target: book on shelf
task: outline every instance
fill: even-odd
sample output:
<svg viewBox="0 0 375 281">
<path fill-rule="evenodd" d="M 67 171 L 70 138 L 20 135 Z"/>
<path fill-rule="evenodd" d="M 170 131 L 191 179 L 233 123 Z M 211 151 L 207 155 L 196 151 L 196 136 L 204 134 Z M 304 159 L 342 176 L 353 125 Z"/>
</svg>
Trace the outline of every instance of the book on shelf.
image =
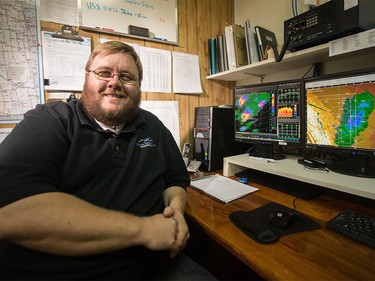
<svg viewBox="0 0 375 281">
<path fill-rule="evenodd" d="M 228 203 L 234 200 L 249 194 L 258 190 L 258 188 L 253 187 L 249 185 L 241 183 L 235 180 L 222 176 L 218 174 L 212 175 L 204 176 L 200 178 L 193 179 L 191 182 L 191 186 L 201 192 L 207 195 L 224 203 Z"/>
<path fill-rule="evenodd" d="M 237 67 L 236 62 L 235 49 L 234 40 L 233 29 L 233 25 L 227 25 L 224 32 L 225 36 L 227 53 L 228 65 L 228 70 L 232 70 L 236 68 Z"/>
<path fill-rule="evenodd" d="M 218 72 L 222 72 L 223 71 L 228 70 L 227 62 L 226 49 L 225 42 L 225 38 L 224 34 L 217 36 L 218 48 L 217 47 L 218 54 L 218 58 L 217 56 L 218 64 Z"/>
<path fill-rule="evenodd" d="M 222 63 L 223 68 L 222 71 L 225 71 L 229 69 L 228 66 L 227 48 L 226 45 L 225 34 L 221 34 L 223 35 L 220 35 L 220 38 L 222 49 L 221 48 Z"/>
<path fill-rule="evenodd" d="M 277 43 L 275 33 L 260 26 L 255 26 L 256 38 L 260 55 L 261 55 L 261 59 L 264 60 L 267 56 L 267 51 L 270 47 L 274 46 L 277 47 Z"/>
<path fill-rule="evenodd" d="M 212 75 L 216 73 L 215 56 L 215 45 L 214 38 L 209 38 L 208 41 L 208 58 L 209 70 L 209 74 Z"/>
<path fill-rule="evenodd" d="M 243 66 L 248 64 L 247 54 L 246 47 L 246 43 L 244 27 L 237 24 L 233 24 L 225 27 L 225 36 L 227 52 L 228 62 L 228 70 L 232 70 L 238 67 Z"/>
<path fill-rule="evenodd" d="M 225 26 L 224 33 L 219 35 L 216 37 L 208 39 L 208 64 L 209 68 L 208 71 L 209 75 L 211 75 L 228 70 L 232 70 L 238 67 L 248 64 L 246 45 L 245 32 L 244 27 L 236 24 Z"/>
<path fill-rule="evenodd" d="M 233 28 L 234 44 L 235 48 L 236 66 L 236 67 L 240 67 L 248 64 L 247 54 L 246 43 L 245 35 L 245 31 L 244 27 L 234 23 Z"/>
<path fill-rule="evenodd" d="M 227 50 L 225 36 L 226 35 L 222 34 L 214 38 L 209 38 L 208 41 L 208 74 L 211 75 L 230 69 L 228 67 L 228 63 Z"/>
<path fill-rule="evenodd" d="M 216 69 L 215 73 L 217 73 L 221 72 L 221 68 L 220 53 L 219 38 L 217 37 L 215 38 L 214 39 L 214 43 L 215 55 L 214 59 L 215 61 Z"/>
<path fill-rule="evenodd" d="M 254 29 L 251 25 L 251 23 L 249 19 L 247 19 L 244 23 L 245 33 L 245 37 L 247 53 L 248 61 L 249 64 L 259 62 L 260 60 L 257 46 L 255 37 L 256 35 Z"/>
</svg>

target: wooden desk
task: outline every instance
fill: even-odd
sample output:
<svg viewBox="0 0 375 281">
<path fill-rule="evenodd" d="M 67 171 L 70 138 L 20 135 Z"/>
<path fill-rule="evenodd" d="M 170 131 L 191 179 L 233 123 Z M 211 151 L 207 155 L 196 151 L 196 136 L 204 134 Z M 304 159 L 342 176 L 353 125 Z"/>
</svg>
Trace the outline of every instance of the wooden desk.
<svg viewBox="0 0 375 281">
<path fill-rule="evenodd" d="M 263 245 L 256 242 L 243 233 L 229 220 L 228 215 L 235 210 L 252 210 L 272 201 L 292 208 L 294 197 L 252 182 L 253 186 L 258 187 L 259 191 L 227 204 L 216 201 L 191 188 L 188 189 L 188 197 L 187 216 L 201 226 L 206 234 L 266 280 L 375 280 L 375 250 L 346 238 L 329 230 L 325 226 L 325 222 L 344 210 L 349 209 L 369 215 L 375 216 L 375 210 L 368 204 L 355 204 L 351 199 L 345 200 L 326 195 L 322 195 L 315 199 L 307 201 L 298 198 L 295 202 L 296 210 L 312 218 L 321 225 L 321 229 L 297 233 L 281 237 L 278 242 L 268 245 Z"/>
</svg>

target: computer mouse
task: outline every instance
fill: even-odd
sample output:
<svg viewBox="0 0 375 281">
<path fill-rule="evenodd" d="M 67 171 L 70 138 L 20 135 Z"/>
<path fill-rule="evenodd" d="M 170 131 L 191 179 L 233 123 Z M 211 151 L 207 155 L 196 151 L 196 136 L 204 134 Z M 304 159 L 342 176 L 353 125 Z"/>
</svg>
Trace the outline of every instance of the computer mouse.
<svg viewBox="0 0 375 281">
<path fill-rule="evenodd" d="M 269 213 L 268 218 L 269 223 L 280 228 L 286 228 L 294 219 L 296 215 L 295 214 L 292 210 L 282 209 L 274 209 Z"/>
<path fill-rule="evenodd" d="M 278 237 L 274 233 L 266 224 L 255 217 L 248 212 L 240 210 L 230 214 L 230 218 L 233 223 L 242 231 L 254 240 L 259 243 L 264 244 L 270 244 L 278 241 Z"/>
</svg>

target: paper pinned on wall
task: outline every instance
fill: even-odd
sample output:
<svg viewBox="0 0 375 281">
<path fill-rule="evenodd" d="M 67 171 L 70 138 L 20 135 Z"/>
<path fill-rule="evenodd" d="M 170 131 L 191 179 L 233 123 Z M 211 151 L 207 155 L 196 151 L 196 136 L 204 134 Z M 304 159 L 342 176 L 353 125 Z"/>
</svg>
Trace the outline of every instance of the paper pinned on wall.
<svg viewBox="0 0 375 281">
<path fill-rule="evenodd" d="M 184 53 L 176 52 L 172 52 L 173 62 L 173 89 L 174 93 L 198 94 L 202 93 L 201 81 L 200 80 L 199 59 L 197 55 L 188 54 Z"/>
<path fill-rule="evenodd" d="M 45 85 L 45 90 L 82 91 L 84 82 L 85 72 L 85 65 L 91 52 L 91 39 L 83 37 L 83 41 L 70 40 L 52 37 L 52 32 L 43 31 L 42 44 L 43 66 Z"/>
<path fill-rule="evenodd" d="M 171 132 L 179 148 L 180 146 L 180 137 L 179 122 L 178 105 L 178 101 L 141 101 L 140 107 L 156 115 Z"/>
<path fill-rule="evenodd" d="M 375 45 L 375 28 L 370 30 L 364 31 L 359 33 L 340 38 L 329 42 L 329 55 L 330 57 L 350 52 L 356 51 L 367 48 L 374 47 Z"/>
<path fill-rule="evenodd" d="M 12 130 L 14 128 L 0 128 L 0 143 L 7 137 Z"/>
<path fill-rule="evenodd" d="M 68 25 L 77 26 L 79 25 L 78 20 L 78 11 L 77 0 L 67 0 L 63 1 L 59 0 L 40 0 L 40 16 L 41 20 L 46 21 L 64 24 Z"/>
<path fill-rule="evenodd" d="M 172 64 L 171 51 L 147 47 L 139 46 L 139 54 L 143 67 L 143 79 L 141 89 L 144 92 L 156 92 L 171 93 L 171 86 Z"/>
<path fill-rule="evenodd" d="M 172 58 L 170 51 L 140 46 L 136 44 L 125 42 L 133 47 L 138 54 L 143 66 L 143 79 L 141 89 L 144 92 L 156 92 L 171 93 L 172 73 L 173 70 L 173 92 L 177 93 L 198 94 L 202 93 L 201 81 L 200 80 L 199 59 L 197 55 L 193 55 L 179 52 L 172 52 Z M 99 43 L 103 43 L 107 41 L 111 41 L 110 39 L 100 38 Z"/>
</svg>

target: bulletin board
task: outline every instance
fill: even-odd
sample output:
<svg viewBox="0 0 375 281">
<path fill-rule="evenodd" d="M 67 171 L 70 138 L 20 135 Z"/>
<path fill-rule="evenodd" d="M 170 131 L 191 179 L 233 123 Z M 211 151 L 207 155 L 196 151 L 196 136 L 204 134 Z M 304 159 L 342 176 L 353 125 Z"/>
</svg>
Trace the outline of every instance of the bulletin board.
<svg viewBox="0 0 375 281">
<path fill-rule="evenodd" d="M 148 28 L 155 40 L 162 40 L 166 42 L 178 43 L 178 25 L 177 0 L 81 0 L 80 15 L 80 24 L 82 28 L 89 28 L 107 32 L 128 34 L 128 26 L 132 25 L 145 28 Z"/>
</svg>

